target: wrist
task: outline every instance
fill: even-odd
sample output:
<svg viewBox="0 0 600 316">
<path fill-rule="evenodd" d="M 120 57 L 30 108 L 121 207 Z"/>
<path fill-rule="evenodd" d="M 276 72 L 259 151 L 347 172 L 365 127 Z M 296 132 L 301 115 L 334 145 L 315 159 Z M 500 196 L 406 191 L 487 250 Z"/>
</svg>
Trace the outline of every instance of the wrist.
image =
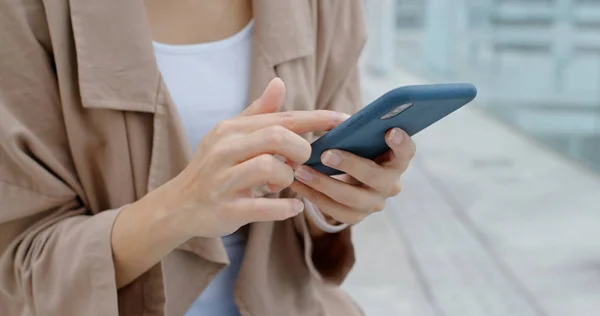
<svg viewBox="0 0 600 316">
<path fill-rule="evenodd" d="M 144 273 L 174 249 L 189 239 L 181 230 L 177 229 L 177 225 L 172 216 L 170 210 L 161 197 L 161 189 L 150 193 L 137 201 L 123 207 L 115 219 L 111 233 L 111 244 L 115 269 L 115 276 L 118 288 L 122 288 Z"/>
<path fill-rule="evenodd" d="M 175 240 L 180 244 L 195 236 L 188 227 L 189 222 L 182 218 L 181 206 L 176 195 L 172 183 L 169 182 L 164 185 L 152 191 L 139 201 L 147 204 L 147 209 L 151 210 L 148 215 L 151 221 L 151 225 L 165 240 Z"/>
</svg>

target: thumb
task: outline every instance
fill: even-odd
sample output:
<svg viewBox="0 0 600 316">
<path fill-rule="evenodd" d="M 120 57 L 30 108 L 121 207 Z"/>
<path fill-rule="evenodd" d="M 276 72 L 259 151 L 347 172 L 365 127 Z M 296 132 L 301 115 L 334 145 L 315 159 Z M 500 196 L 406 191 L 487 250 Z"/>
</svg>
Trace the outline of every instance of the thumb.
<svg viewBox="0 0 600 316">
<path fill-rule="evenodd" d="M 249 116 L 270 113 L 278 112 L 280 108 L 283 103 L 285 95 L 285 85 L 283 81 L 279 78 L 273 78 L 269 83 L 265 89 L 262 95 L 243 111 L 241 112 L 240 116 Z"/>
</svg>

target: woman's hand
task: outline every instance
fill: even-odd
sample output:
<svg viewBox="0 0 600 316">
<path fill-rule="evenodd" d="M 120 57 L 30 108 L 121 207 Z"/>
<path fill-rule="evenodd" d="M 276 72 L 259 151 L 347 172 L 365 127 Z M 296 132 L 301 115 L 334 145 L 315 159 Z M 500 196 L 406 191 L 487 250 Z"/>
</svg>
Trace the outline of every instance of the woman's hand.
<svg viewBox="0 0 600 316">
<path fill-rule="evenodd" d="M 193 237 L 217 237 L 229 234 L 250 222 L 282 220 L 294 216 L 303 210 L 303 203 L 295 199 L 278 199 L 254 198 L 251 193 L 253 188 L 266 186 L 274 193 L 290 185 L 293 180 L 293 171 L 290 166 L 304 163 L 310 156 L 310 144 L 297 134 L 331 129 L 345 119 L 346 115 L 330 111 L 309 111 L 277 113 L 284 99 L 285 89 L 282 80 L 274 79 L 268 86 L 262 96 L 251 105 L 238 117 L 221 123 L 203 138 L 188 166 L 175 178 L 123 209 L 116 218 L 111 234 L 111 241 L 117 286 L 122 288 L 148 270 L 176 247 Z M 289 165 L 275 158 L 274 153 L 283 156 Z"/>
<path fill-rule="evenodd" d="M 271 192 L 277 192 L 287 187 L 293 182 L 294 172 L 291 166 L 273 156 L 277 154 L 292 164 L 302 164 L 309 158 L 311 151 L 310 144 L 298 134 L 331 129 L 345 119 L 345 115 L 330 111 L 305 111 L 277 113 L 283 101 L 285 88 L 282 81 L 276 78 L 268 86 L 263 95 L 239 116 L 233 119 L 222 122 L 206 135 L 198 146 L 191 162 L 183 172 L 161 189 L 168 213 L 170 226 L 190 236 L 213 237 L 226 235 L 251 222 L 283 220 L 296 215 L 303 210 L 303 203 L 296 199 L 272 199 L 252 196 L 252 188 L 266 185 Z"/>
<path fill-rule="evenodd" d="M 387 144 L 392 149 L 374 161 L 357 156 L 350 153 L 337 150 L 326 151 L 321 158 L 324 165 L 343 171 L 344 175 L 332 177 L 323 174 L 307 166 L 300 166 L 295 173 L 297 181 L 292 184 L 292 189 L 310 201 L 322 212 L 337 221 L 349 224 L 356 224 L 372 213 L 380 211 L 384 208 L 386 199 L 400 193 L 401 189 L 399 181 L 415 154 L 415 144 L 405 132 L 399 129 L 391 129 L 385 136 Z"/>
</svg>

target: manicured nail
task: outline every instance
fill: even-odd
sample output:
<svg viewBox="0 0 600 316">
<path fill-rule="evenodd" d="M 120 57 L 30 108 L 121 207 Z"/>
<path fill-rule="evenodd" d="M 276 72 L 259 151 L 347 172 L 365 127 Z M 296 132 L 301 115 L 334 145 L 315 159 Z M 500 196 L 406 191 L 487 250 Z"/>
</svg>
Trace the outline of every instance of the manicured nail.
<svg viewBox="0 0 600 316">
<path fill-rule="evenodd" d="M 338 124 L 344 121 L 350 117 L 351 116 L 345 113 L 335 112 L 333 120 L 336 124 Z"/>
<path fill-rule="evenodd" d="M 293 207 L 292 205 L 294 213 L 299 213 L 303 211 L 304 207 L 304 203 L 299 200 L 295 199 L 292 201 Z"/>
<path fill-rule="evenodd" d="M 283 161 L 288 165 L 294 170 L 296 170 L 300 165 L 300 164 L 286 158 L 283 158 Z M 276 156 L 278 156 L 277 154 Z"/>
<path fill-rule="evenodd" d="M 327 151 L 324 156 L 323 159 L 324 164 L 328 165 L 329 166 L 337 166 L 340 164 L 341 160 L 341 155 L 335 152 L 330 150 L 331 151 Z"/>
<path fill-rule="evenodd" d="M 295 177 L 303 182 L 310 182 L 312 179 L 312 173 L 304 168 L 302 167 L 301 167 L 297 169 L 295 173 Z"/>
<path fill-rule="evenodd" d="M 270 184 L 266 184 L 268 185 L 266 186 L 270 193 L 278 193 L 282 191 L 283 189 L 284 188 L 274 185 Z"/>
<path fill-rule="evenodd" d="M 393 143 L 397 145 L 401 144 L 402 140 L 403 140 L 403 136 L 400 130 L 396 128 L 393 128 L 390 134 L 390 138 Z"/>
<path fill-rule="evenodd" d="M 289 161 L 288 164 L 293 170 L 296 170 L 300 165 L 301 164 L 291 161 Z"/>
</svg>

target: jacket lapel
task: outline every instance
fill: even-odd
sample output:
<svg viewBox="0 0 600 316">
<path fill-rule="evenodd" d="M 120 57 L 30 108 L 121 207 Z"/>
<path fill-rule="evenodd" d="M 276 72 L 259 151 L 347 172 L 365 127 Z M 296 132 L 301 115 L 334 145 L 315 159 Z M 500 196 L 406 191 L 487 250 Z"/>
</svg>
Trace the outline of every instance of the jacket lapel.
<svg viewBox="0 0 600 316">
<path fill-rule="evenodd" d="M 88 108 L 103 108 L 130 111 L 154 112 L 160 80 L 160 76 L 154 58 L 151 33 L 147 24 L 146 12 L 142 0 L 132 0 L 128 1 L 110 0 L 97 1 L 91 0 L 70 0 L 70 6 L 74 40 L 77 59 L 77 67 L 80 91 L 83 107 Z"/>
<path fill-rule="evenodd" d="M 313 32 L 313 21 L 306 1 L 287 1 L 253 0 L 254 29 L 252 49 L 251 82 L 249 90 L 249 102 L 259 97 L 270 80 L 277 76 L 276 66 L 283 63 L 312 54 L 315 49 L 315 40 Z"/>
</svg>

